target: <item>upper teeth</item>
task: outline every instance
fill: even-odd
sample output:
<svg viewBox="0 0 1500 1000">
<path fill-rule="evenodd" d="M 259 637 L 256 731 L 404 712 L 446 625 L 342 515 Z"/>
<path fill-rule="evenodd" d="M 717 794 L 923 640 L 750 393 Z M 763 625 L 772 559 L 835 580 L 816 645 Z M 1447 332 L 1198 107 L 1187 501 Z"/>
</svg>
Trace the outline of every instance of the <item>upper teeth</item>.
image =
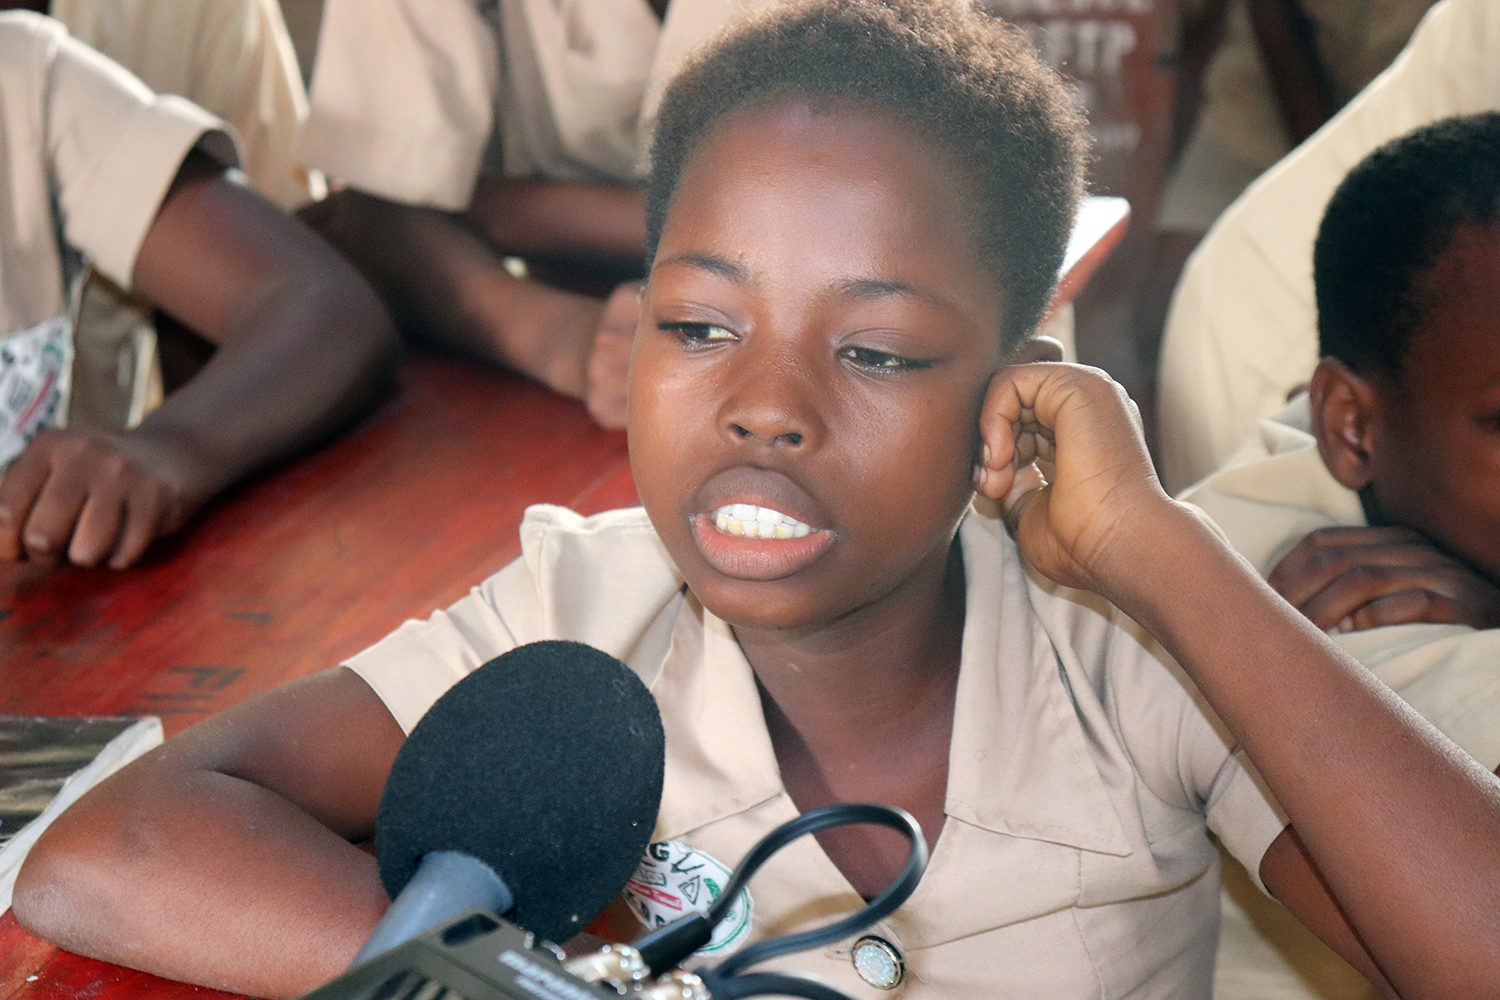
<svg viewBox="0 0 1500 1000">
<path fill-rule="evenodd" d="M 776 510 L 752 504 L 738 503 L 724 506 L 714 511 L 713 518 L 718 531 L 725 533 L 767 539 L 787 539 L 804 537 L 812 531 L 809 526 Z"/>
</svg>

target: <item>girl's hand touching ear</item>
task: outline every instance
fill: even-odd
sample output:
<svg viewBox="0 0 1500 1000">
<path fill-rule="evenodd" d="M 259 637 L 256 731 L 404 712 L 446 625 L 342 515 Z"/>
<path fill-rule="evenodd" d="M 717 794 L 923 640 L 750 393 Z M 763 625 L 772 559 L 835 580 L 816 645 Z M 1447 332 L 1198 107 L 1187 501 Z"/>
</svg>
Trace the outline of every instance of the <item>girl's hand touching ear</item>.
<svg viewBox="0 0 1500 1000">
<path fill-rule="evenodd" d="M 975 475 L 978 491 L 999 502 L 1021 552 L 1036 569 L 1059 584 L 1106 593 L 1116 572 L 1127 573 L 1135 544 L 1149 544 L 1153 517 L 1174 506 L 1160 486 L 1144 443 L 1138 410 L 1122 388 L 1099 369 L 1060 363 L 1033 363 L 1004 367 L 992 379 L 979 421 L 984 450 Z"/>
</svg>

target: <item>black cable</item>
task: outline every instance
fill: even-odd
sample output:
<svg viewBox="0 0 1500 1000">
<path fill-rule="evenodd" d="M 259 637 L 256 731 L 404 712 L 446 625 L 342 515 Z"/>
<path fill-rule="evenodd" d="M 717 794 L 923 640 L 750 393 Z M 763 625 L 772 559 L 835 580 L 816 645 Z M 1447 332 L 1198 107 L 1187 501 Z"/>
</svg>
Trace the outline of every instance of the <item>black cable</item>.
<svg viewBox="0 0 1500 1000">
<path fill-rule="evenodd" d="M 711 971 L 720 986 L 746 979 L 760 980 L 761 974 L 736 978 L 735 971 L 753 964 L 849 937 L 894 911 L 915 890 L 929 857 L 919 823 L 906 811 L 885 805 L 862 803 L 840 803 L 807 812 L 776 828 L 755 845 L 736 868 L 719 896 L 704 914 L 689 914 L 632 941 L 653 976 L 673 967 L 709 942 L 714 927 L 722 920 L 747 882 L 770 857 L 795 838 L 843 825 L 872 824 L 889 827 L 906 836 L 912 846 L 905 868 L 894 883 L 857 913 L 820 928 L 764 941 L 726 959 Z M 814 1000 L 848 1000 L 844 995 L 818 983 L 808 988 L 822 990 Z M 717 987 L 711 991 L 717 1000 L 728 1000 Z M 766 990 L 804 996 L 811 994 L 782 990 Z"/>
<path fill-rule="evenodd" d="M 740 889 L 767 859 L 787 843 L 801 836 L 841 825 L 871 824 L 889 827 L 905 835 L 913 845 L 906 866 L 895 882 L 857 913 L 819 928 L 763 941 L 727 958 L 713 970 L 717 977 L 730 977 L 739 969 L 786 954 L 805 950 L 849 937 L 892 912 L 911 895 L 923 874 L 928 857 L 926 843 L 916 819 L 903 809 L 870 803 L 840 803 L 802 814 L 772 831 L 754 847 L 736 869 L 724 890 L 704 917 L 714 926 L 727 910 Z"/>
</svg>

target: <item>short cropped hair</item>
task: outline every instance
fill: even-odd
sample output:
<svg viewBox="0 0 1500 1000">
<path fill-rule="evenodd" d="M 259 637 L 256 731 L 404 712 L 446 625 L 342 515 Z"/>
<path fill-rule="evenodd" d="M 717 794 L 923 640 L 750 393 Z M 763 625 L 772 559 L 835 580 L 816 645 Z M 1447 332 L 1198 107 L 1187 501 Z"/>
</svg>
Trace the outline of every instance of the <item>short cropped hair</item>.
<svg viewBox="0 0 1500 1000">
<path fill-rule="evenodd" d="M 849 98 L 880 107 L 931 130 L 945 140 L 972 179 L 981 203 L 976 206 L 977 252 L 1004 289 L 1002 342 L 1009 348 L 1033 333 L 1051 298 L 1081 193 L 1086 136 L 1084 119 L 1072 95 L 1019 29 L 974 10 L 960 0 L 796 0 L 761 11 L 695 54 L 667 88 L 656 122 L 647 199 L 647 263 L 654 258 L 665 220 L 687 159 L 721 116 L 744 105 L 805 97 Z"/>
<path fill-rule="evenodd" d="M 1325 212 L 1313 251 L 1320 355 L 1338 359 L 1357 372 L 1398 379 L 1413 334 L 1422 327 L 1432 304 L 1425 279 L 1449 247 L 1456 228 L 1468 224 L 1490 225 L 1500 219 L 1500 112 L 1443 119 L 1385 144 L 1361 161 L 1338 186 Z"/>
</svg>

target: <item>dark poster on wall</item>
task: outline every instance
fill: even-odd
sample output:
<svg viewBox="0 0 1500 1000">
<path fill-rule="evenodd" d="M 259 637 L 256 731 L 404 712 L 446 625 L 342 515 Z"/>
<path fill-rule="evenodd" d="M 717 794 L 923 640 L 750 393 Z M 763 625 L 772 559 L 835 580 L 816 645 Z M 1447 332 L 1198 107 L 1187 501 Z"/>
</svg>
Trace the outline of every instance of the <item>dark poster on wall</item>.
<svg viewBox="0 0 1500 1000">
<path fill-rule="evenodd" d="M 1095 158 L 1089 179 L 1095 192 L 1129 198 L 1137 221 L 1152 216 L 1159 196 L 1170 137 L 1174 77 L 1169 60 L 1176 41 L 1177 0 L 978 0 L 982 8 L 1025 29 L 1044 58 L 1074 83 L 1089 115 Z"/>
</svg>

